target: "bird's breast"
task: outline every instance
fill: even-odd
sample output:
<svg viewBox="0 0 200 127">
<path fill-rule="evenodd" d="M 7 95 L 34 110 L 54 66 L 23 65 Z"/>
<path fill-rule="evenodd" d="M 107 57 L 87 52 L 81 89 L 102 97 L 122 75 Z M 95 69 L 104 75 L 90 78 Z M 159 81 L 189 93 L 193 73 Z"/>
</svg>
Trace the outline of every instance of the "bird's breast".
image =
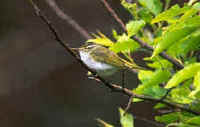
<svg viewBox="0 0 200 127">
<path fill-rule="evenodd" d="M 96 61 L 91 57 L 89 52 L 80 51 L 80 57 L 83 62 L 89 67 L 92 69 L 96 70 L 97 71 L 110 70 L 114 68 L 113 66 L 105 63 Z"/>
</svg>

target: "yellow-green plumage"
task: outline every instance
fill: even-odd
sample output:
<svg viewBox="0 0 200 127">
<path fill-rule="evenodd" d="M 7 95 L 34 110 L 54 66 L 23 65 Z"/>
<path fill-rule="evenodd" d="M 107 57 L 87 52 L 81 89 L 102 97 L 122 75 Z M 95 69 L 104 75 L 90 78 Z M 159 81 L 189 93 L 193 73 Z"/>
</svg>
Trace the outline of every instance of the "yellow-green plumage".
<svg viewBox="0 0 200 127">
<path fill-rule="evenodd" d="M 98 45 L 90 45 L 85 47 L 79 48 L 79 50 L 80 56 L 83 62 L 89 67 L 95 70 L 103 75 L 110 75 L 117 71 L 117 70 L 122 69 L 144 69 L 139 67 L 135 64 L 133 64 L 121 58 L 115 53 L 108 49 L 102 46 Z"/>
</svg>

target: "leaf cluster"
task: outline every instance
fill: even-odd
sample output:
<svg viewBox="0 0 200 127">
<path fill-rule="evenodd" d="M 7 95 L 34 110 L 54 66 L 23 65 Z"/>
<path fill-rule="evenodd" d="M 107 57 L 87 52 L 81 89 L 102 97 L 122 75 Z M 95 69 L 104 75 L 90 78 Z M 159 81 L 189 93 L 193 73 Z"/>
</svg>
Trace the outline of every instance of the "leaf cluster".
<svg viewBox="0 0 200 127">
<path fill-rule="evenodd" d="M 107 47 L 114 52 L 123 54 L 131 62 L 135 63 L 130 54 L 138 50 L 147 51 L 138 42 L 133 39 L 133 35 L 137 37 L 153 47 L 154 47 L 154 51 L 152 52 L 151 57 L 144 58 L 144 60 L 149 60 L 153 62 L 146 64 L 150 67 L 155 69 L 154 71 L 150 70 L 139 70 L 138 77 L 140 83 L 137 88 L 133 89 L 133 93 L 149 96 L 159 99 L 164 99 L 170 102 L 189 107 L 192 110 L 200 112 L 200 63 L 197 58 L 197 53 L 200 52 L 200 3 L 194 0 L 184 4 L 182 7 L 176 4 L 168 8 L 169 3 L 165 4 L 166 8 L 160 0 L 138 0 L 137 3 L 129 3 L 124 0 L 120 1 L 132 16 L 132 18 L 126 25 L 127 32 L 120 35 L 114 29 L 112 33 L 114 39 L 110 39 L 100 32 L 96 35 L 93 36 L 96 38 L 88 40 L 88 42 L 96 43 Z M 155 117 L 155 120 L 166 124 L 166 127 L 174 126 L 181 127 L 200 127 L 200 117 L 189 112 L 173 109 L 164 104 L 158 103 L 155 106 L 155 110 L 169 109 L 172 113 L 164 114 Z M 133 118 L 130 114 L 122 115 L 124 111 L 120 108 L 120 120 L 122 127 L 133 127 Z M 180 62 L 185 67 L 178 71 L 171 62 L 159 56 L 161 52 L 165 52 L 174 59 Z M 138 99 L 133 99 L 135 104 L 145 100 Z M 112 125 L 106 124 L 101 121 L 101 123 L 106 127 L 112 127 Z M 167 3 L 170 0 L 166 0 Z"/>
</svg>

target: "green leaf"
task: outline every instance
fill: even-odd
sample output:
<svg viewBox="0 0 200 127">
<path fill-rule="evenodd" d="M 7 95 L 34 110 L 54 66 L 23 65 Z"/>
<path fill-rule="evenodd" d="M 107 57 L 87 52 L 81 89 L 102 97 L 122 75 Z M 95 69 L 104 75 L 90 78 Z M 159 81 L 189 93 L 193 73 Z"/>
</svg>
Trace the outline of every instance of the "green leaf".
<svg viewBox="0 0 200 127">
<path fill-rule="evenodd" d="M 172 67 L 173 65 L 168 61 L 164 59 L 160 60 L 158 60 L 152 63 L 149 63 L 148 66 L 154 68 L 160 68 L 158 69 L 166 68 L 167 69 Z"/>
<path fill-rule="evenodd" d="M 189 34 L 196 30 L 198 28 L 194 27 L 189 27 L 187 26 L 182 28 L 178 28 L 178 25 L 176 29 L 175 28 L 172 30 L 170 30 L 166 32 L 165 33 L 161 38 L 160 42 L 157 44 L 153 53 L 152 57 L 155 57 L 156 56 L 164 50 L 168 48 L 173 44 L 174 44 L 180 40 L 185 37 Z"/>
<path fill-rule="evenodd" d="M 139 71 L 139 72 L 138 76 L 141 81 L 142 81 L 142 85 L 140 85 L 133 91 L 138 94 L 142 94 L 155 97 L 155 98 L 159 98 L 165 95 L 166 91 L 167 90 L 159 86 L 159 84 L 164 82 L 168 80 L 170 76 L 171 75 L 169 71 L 160 69 L 160 70 L 155 71 L 157 72 L 152 73 L 149 71 Z"/>
<path fill-rule="evenodd" d="M 117 31 L 113 29 L 112 32 L 113 37 L 117 40 L 120 38 L 120 35 L 118 35 Z"/>
<path fill-rule="evenodd" d="M 129 38 L 130 37 L 136 34 L 137 34 L 138 31 L 145 26 L 145 24 L 144 20 L 137 20 L 133 21 L 130 21 L 127 25 L 126 23 L 126 27 L 128 34 Z"/>
<path fill-rule="evenodd" d="M 187 124 L 196 125 L 200 126 L 200 116 L 195 116 L 197 117 L 193 117 L 187 120 L 186 122 Z"/>
<path fill-rule="evenodd" d="M 99 121 L 100 126 L 105 127 L 115 127 L 113 125 L 109 124 L 104 121 L 100 119 L 97 119 L 98 123 Z"/>
<path fill-rule="evenodd" d="M 115 53 L 124 52 L 130 52 L 134 51 L 140 47 L 140 46 L 137 42 L 132 39 L 131 39 L 127 36 L 126 35 L 122 35 L 116 43 L 113 44 L 115 45 L 112 45 L 109 49 L 115 52 Z"/>
<path fill-rule="evenodd" d="M 179 7 L 179 5 L 175 5 L 173 6 L 169 9 L 161 13 L 154 18 L 151 23 L 153 24 L 161 21 L 166 21 L 170 23 L 174 23 L 176 20 L 176 18 L 175 17 L 179 15 L 184 13 L 185 12 L 191 8 L 187 6 L 186 6 L 182 8 Z"/>
<path fill-rule="evenodd" d="M 125 8 L 130 12 L 132 16 L 136 19 L 138 18 L 137 11 L 137 4 L 135 3 L 129 3 L 125 1 L 127 0 L 122 0 L 121 4 L 125 7 L 123 8 Z"/>
<path fill-rule="evenodd" d="M 96 38 L 94 39 L 90 39 L 86 41 L 89 42 L 90 42 L 98 44 L 105 46 L 109 46 L 109 47 L 113 45 L 115 43 L 110 40 L 110 39 L 100 32 L 98 32 L 99 36 L 95 34 L 92 35 Z"/>
<path fill-rule="evenodd" d="M 167 51 L 167 53 L 168 53 L 172 56 L 176 57 L 183 56 L 183 57 L 186 56 L 189 51 L 194 51 L 200 49 L 200 29 L 198 29 L 179 41 L 175 44 L 170 47 Z"/>
<path fill-rule="evenodd" d="M 134 98 L 132 102 L 134 102 L 135 103 L 145 101 L 143 99 L 135 98 Z"/>
<path fill-rule="evenodd" d="M 150 77 L 148 79 L 144 81 L 143 79 L 143 84 L 150 85 L 150 86 L 153 85 L 159 84 L 164 82 L 168 80 L 171 74 L 168 70 L 158 69 L 160 70 L 157 70 L 153 73 L 151 75 L 147 75 Z M 140 80 L 142 76 L 140 75 L 146 76 L 142 74 L 146 73 L 145 72 L 141 70 L 140 72 L 139 70 L 139 76 L 138 76 Z M 145 71 L 148 72 L 150 71 Z M 144 80 L 144 77 L 143 78 Z"/>
<path fill-rule="evenodd" d="M 187 80 L 189 81 L 184 82 L 184 84 L 172 90 L 171 90 L 170 94 L 171 100 L 172 100 L 177 103 L 182 104 L 190 104 L 195 100 L 193 99 L 190 97 L 189 96 L 190 92 L 191 93 L 190 87 L 189 89 L 190 84 L 191 86 L 192 80 Z"/>
<path fill-rule="evenodd" d="M 189 96 L 193 96 L 197 93 L 200 92 L 200 71 L 198 71 L 196 75 L 194 77 L 193 85 L 195 89 L 195 90 L 192 91 Z"/>
<path fill-rule="evenodd" d="M 138 0 L 141 5 L 146 8 L 155 15 L 158 15 L 162 10 L 162 2 L 161 4 L 160 0 Z"/>
<path fill-rule="evenodd" d="M 152 78 L 153 72 L 151 71 L 141 71 L 143 70 L 139 71 L 138 77 L 142 83 L 146 82 L 146 81 L 150 80 L 151 76 Z"/>
<path fill-rule="evenodd" d="M 183 69 L 176 73 L 168 82 L 165 87 L 166 88 L 170 88 L 178 86 L 180 83 L 186 80 L 191 78 L 195 75 L 197 74 L 197 73 L 200 69 L 200 63 L 193 63 L 195 64 L 191 64 L 187 66 Z"/>
<path fill-rule="evenodd" d="M 198 126 L 187 124 L 180 122 L 178 123 L 172 123 L 167 125 L 166 127 L 198 127 Z"/>
<path fill-rule="evenodd" d="M 148 23 L 150 23 L 153 17 L 151 13 L 150 13 L 148 9 L 144 8 L 141 8 L 138 12 L 138 16 L 143 20 Z"/>
<path fill-rule="evenodd" d="M 122 126 L 123 127 L 134 127 L 134 120 L 132 115 L 127 113 L 125 113 L 123 109 L 119 108 L 120 116 L 120 122 Z"/>
<path fill-rule="evenodd" d="M 160 116 L 156 116 L 155 119 L 157 121 L 162 123 L 169 124 L 175 122 L 179 120 L 179 116 L 180 114 L 176 112 L 172 113 L 171 113 L 164 115 Z"/>
<path fill-rule="evenodd" d="M 165 104 L 159 103 L 155 105 L 154 108 L 154 109 L 158 109 L 165 108 L 167 106 Z"/>
<path fill-rule="evenodd" d="M 194 4 L 193 7 L 195 9 L 199 10 L 200 12 L 200 2 L 198 2 Z"/>
</svg>

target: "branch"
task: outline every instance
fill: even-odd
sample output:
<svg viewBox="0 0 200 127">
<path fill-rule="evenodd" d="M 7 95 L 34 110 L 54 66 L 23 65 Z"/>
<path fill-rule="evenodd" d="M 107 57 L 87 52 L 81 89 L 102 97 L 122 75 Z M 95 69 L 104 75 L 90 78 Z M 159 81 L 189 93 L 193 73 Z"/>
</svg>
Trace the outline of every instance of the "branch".
<svg viewBox="0 0 200 127">
<path fill-rule="evenodd" d="M 43 22 L 47 25 L 49 29 L 55 37 L 55 40 L 59 42 L 66 50 L 68 52 L 82 65 L 85 69 L 89 71 L 94 75 L 96 75 L 95 79 L 100 82 L 104 84 L 107 87 L 116 92 L 119 92 L 130 97 L 138 98 L 143 99 L 148 101 L 157 102 L 157 103 L 159 102 L 167 105 L 171 107 L 180 109 L 184 111 L 185 111 L 198 115 L 200 115 L 200 113 L 192 110 L 187 107 L 184 107 L 184 105 L 181 105 L 174 103 L 169 102 L 165 100 L 162 100 L 148 96 L 143 95 L 139 95 L 134 93 L 130 90 L 126 88 L 124 88 L 120 86 L 115 84 L 111 84 L 101 77 L 95 74 L 98 74 L 93 70 L 92 70 L 86 66 L 71 48 L 70 48 L 60 36 L 53 24 L 50 22 L 44 13 L 42 13 L 38 6 L 31 0 L 29 0 L 35 11 L 35 14 L 42 19 Z"/>
<path fill-rule="evenodd" d="M 175 103 L 165 100 L 164 101 L 161 97 L 161 99 L 152 97 L 150 96 L 142 95 L 134 93 L 133 91 L 126 88 L 124 88 L 116 84 L 115 84 L 111 83 L 113 84 L 109 84 L 112 85 L 113 89 L 111 89 L 115 92 L 123 93 L 123 94 L 128 96 L 130 97 L 142 99 L 146 101 L 148 101 L 158 103 L 162 103 L 172 108 L 179 109 L 183 110 L 181 111 L 186 111 L 192 113 L 196 115 L 200 115 L 200 112 L 195 111 L 190 109 L 190 108 L 180 104 Z M 94 78 L 96 81 L 100 82 L 102 81 L 97 78 Z"/>
<path fill-rule="evenodd" d="M 125 25 L 122 21 L 117 15 L 113 9 L 112 8 L 107 1 L 108 0 L 101 0 L 101 2 L 103 2 L 108 11 L 111 13 L 114 18 L 121 26 L 125 32 L 127 31 Z M 181 63 L 165 53 L 166 52 L 163 52 L 159 54 L 160 56 L 166 59 L 172 63 L 177 69 L 183 69 L 184 67 Z M 155 49 L 149 45 L 145 42 L 139 38 L 135 36 L 131 37 L 141 45 L 141 47 L 145 48 L 151 51 L 152 51 Z"/>
<path fill-rule="evenodd" d="M 66 51 L 70 53 L 70 55 L 72 55 L 81 65 L 83 67 L 87 70 L 91 72 L 93 75 L 97 75 L 96 71 L 95 71 L 91 69 L 85 64 L 83 62 L 77 55 L 73 50 L 74 49 L 71 49 L 61 37 L 57 31 L 57 30 L 54 26 L 49 20 L 44 13 L 42 13 L 38 6 L 32 1 L 34 0 L 29 0 L 35 11 L 35 14 L 42 19 L 42 20 L 48 27 L 50 31 L 51 31 L 55 38 L 55 40 L 59 42 L 66 50 Z M 110 83 L 106 81 L 106 80 L 99 76 L 95 77 L 97 78 L 107 86 L 108 88 L 113 89 L 114 89 L 112 85 L 108 84 Z"/>
<path fill-rule="evenodd" d="M 61 10 L 57 5 L 55 1 L 56 0 L 46 0 L 46 3 L 54 10 L 57 15 L 57 16 L 66 21 L 77 31 L 84 37 L 87 39 L 87 40 L 92 38 L 88 32 L 82 27 L 74 20 L 73 19 L 73 18 L 68 15 Z"/>
</svg>

